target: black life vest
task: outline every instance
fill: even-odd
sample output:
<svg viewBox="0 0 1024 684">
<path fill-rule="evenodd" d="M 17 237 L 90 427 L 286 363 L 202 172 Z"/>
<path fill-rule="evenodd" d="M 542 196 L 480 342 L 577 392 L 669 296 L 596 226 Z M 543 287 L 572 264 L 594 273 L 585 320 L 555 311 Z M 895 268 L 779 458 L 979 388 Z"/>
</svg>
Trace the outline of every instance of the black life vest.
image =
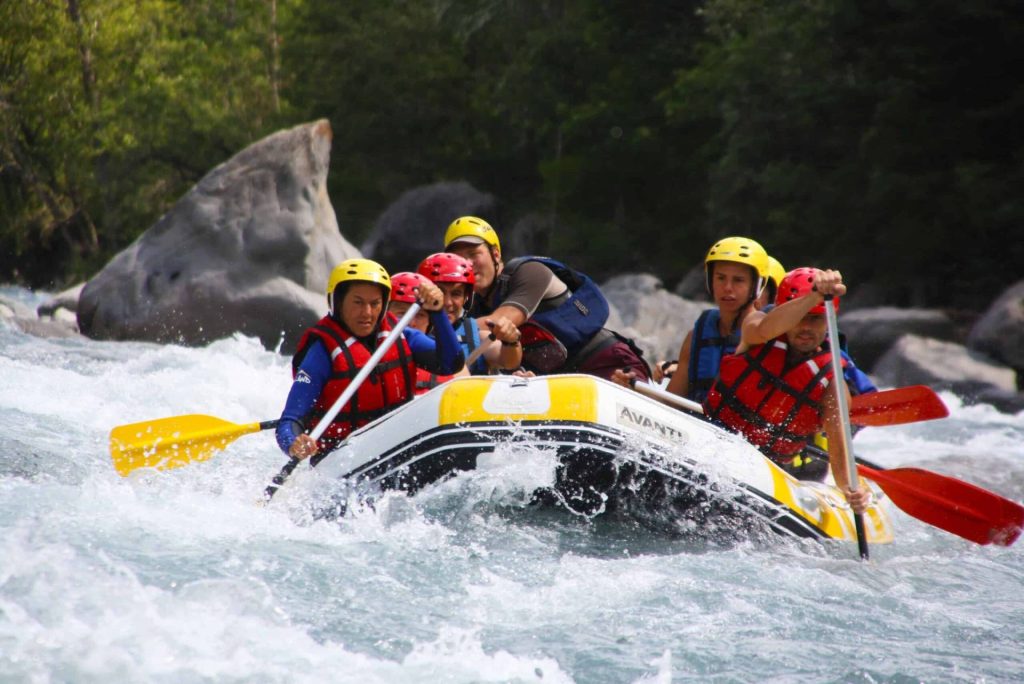
<svg viewBox="0 0 1024 684">
<path fill-rule="evenodd" d="M 559 261 L 544 256 L 525 256 L 510 260 L 503 268 L 486 303 L 478 297 L 479 315 L 485 315 L 499 306 L 508 296 L 513 275 L 525 262 L 536 261 L 549 268 L 568 288 L 567 294 L 552 302 L 542 302 L 527 323 L 521 329 L 531 339 L 523 341 L 523 366 L 541 373 L 550 373 L 574 358 L 594 336 L 603 329 L 610 313 L 609 304 L 597 285 L 590 277 L 571 268 Z"/>
</svg>

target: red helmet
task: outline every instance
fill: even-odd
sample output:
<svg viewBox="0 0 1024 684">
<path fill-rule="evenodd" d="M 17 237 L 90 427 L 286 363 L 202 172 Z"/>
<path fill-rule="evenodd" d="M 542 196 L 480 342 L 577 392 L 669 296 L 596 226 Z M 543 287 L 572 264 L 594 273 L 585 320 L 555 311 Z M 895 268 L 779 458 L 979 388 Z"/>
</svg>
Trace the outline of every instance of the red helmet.
<svg viewBox="0 0 1024 684">
<path fill-rule="evenodd" d="M 443 252 L 432 254 L 421 262 L 418 268 L 418 273 L 437 283 L 466 283 L 472 288 L 475 284 L 475 275 L 470 261 L 454 253 Z"/>
<path fill-rule="evenodd" d="M 777 306 L 810 293 L 813 291 L 815 274 L 817 269 L 810 267 L 801 267 L 788 272 L 779 284 L 775 302 Z M 825 314 L 824 302 L 810 309 L 808 313 Z M 834 311 L 839 312 L 839 297 L 833 297 Z"/>
<path fill-rule="evenodd" d="M 428 279 L 418 273 L 406 272 L 401 272 L 391 275 L 391 296 L 389 300 L 410 303 L 416 303 L 416 299 L 415 288 L 425 283 L 429 283 Z"/>
</svg>

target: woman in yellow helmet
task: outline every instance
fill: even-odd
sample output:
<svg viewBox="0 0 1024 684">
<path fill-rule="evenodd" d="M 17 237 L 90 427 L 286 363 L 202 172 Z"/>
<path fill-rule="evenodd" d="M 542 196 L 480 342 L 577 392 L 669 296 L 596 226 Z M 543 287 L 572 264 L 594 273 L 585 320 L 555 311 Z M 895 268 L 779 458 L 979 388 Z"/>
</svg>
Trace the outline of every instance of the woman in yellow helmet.
<svg viewBox="0 0 1024 684">
<path fill-rule="evenodd" d="M 718 368 L 722 357 L 733 352 L 739 342 L 741 325 L 745 316 L 755 309 L 755 302 L 767 283 L 769 272 L 769 257 L 763 247 L 753 239 L 742 237 L 726 237 L 713 244 L 705 258 L 706 286 L 717 307 L 703 312 L 682 343 L 678 359 L 678 371 L 672 375 L 667 390 L 698 402 L 703 401 L 718 372 Z"/>
<path fill-rule="evenodd" d="M 293 459 L 304 459 L 315 454 L 321 457 L 337 446 L 349 433 L 413 398 L 417 366 L 445 376 L 459 371 L 464 364 L 462 348 L 443 308 L 443 295 L 438 287 L 426 279 L 415 289 L 422 308 L 426 309 L 437 332 L 436 339 L 407 326 L 401 338 L 389 348 L 347 404 L 342 407 L 320 439 L 314 441 L 305 431 L 315 427 L 368 361 L 392 327 L 386 316 L 392 286 L 390 276 L 380 264 L 366 259 L 350 259 L 338 265 L 331 273 L 327 287 L 328 313 L 302 336 L 292 361 L 293 383 L 277 428 L 277 441 L 282 450 Z"/>
<path fill-rule="evenodd" d="M 767 280 L 765 285 L 755 302 L 755 308 L 760 311 L 765 309 L 768 305 L 774 305 L 779 286 L 786 275 L 787 271 L 777 259 L 769 255 L 768 258 L 768 269 Z"/>
</svg>

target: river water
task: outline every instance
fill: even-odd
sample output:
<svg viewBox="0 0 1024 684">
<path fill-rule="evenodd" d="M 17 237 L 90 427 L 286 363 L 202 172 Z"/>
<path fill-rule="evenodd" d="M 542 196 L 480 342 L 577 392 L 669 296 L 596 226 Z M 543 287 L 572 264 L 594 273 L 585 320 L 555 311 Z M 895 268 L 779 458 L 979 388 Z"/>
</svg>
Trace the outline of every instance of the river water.
<svg viewBox="0 0 1024 684">
<path fill-rule="evenodd" d="M 0 321 L 0 682 L 888 682 L 1020 682 L 1024 671 L 1024 541 L 1010 548 L 976 546 L 895 511 L 896 543 L 872 548 L 871 562 L 860 562 L 851 546 L 760 538 L 728 543 L 680 538 L 627 518 L 589 520 L 527 503 L 543 477 L 542 452 L 489 471 L 466 474 L 409 498 L 393 495 L 340 521 L 309 520 L 288 497 L 262 508 L 254 502 L 284 461 L 269 432 L 243 436 L 212 460 L 165 472 L 119 477 L 112 467 L 106 439 L 115 425 L 189 413 L 209 414 L 242 424 L 277 417 L 290 383 L 288 359 L 243 336 L 201 348 L 30 337 Z M 860 455 L 888 467 L 915 465 L 959 477 L 1018 501 L 1024 500 L 1024 414 L 1010 416 L 942 394 L 952 413 L 945 421 L 864 430 L 854 441 Z M 42 295 L 5 287 L 4 293 L 34 305 Z"/>
</svg>

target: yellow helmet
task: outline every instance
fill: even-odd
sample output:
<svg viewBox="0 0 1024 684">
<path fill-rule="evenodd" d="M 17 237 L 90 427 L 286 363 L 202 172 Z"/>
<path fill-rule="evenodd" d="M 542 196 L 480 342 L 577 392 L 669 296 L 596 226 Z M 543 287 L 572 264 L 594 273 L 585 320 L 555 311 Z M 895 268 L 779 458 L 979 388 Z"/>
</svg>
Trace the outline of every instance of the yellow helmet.
<svg viewBox="0 0 1024 684">
<path fill-rule="evenodd" d="M 391 280 L 387 271 L 377 262 L 367 259 L 349 259 L 337 265 L 331 272 L 327 286 L 327 296 L 330 309 L 334 310 L 333 295 L 337 286 L 344 282 L 367 282 L 381 285 L 385 290 L 384 298 L 386 302 L 390 298 L 391 288 Z"/>
<path fill-rule="evenodd" d="M 733 236 L 724 238 L 713 244 L 705 258 L 706 285 L 709 293 L 713 293 L 712 286 L 711 269 L 707 268 L 711 262 L 724 261 L 743 264 L 753 268 L 757 276 L 755 291 L 751 294 L 751 299 L 755 298 L 763 289 L 769 276 L 769 257 L 765 249 L 757 242 L 749 238 Z"/>
<path fill-rule="evenodd" d="M 786 275 L 787 271 L 779 261 L 770 255 L 768 258 L 768 277 L 774 284 L 776 290 Z"/>
<path fill-rule="evenodd" d="M 485 220 L 471 216 L 464 216 L 457 219 L 450 224 L 444 236 L 444 246 L 446 250 L 453 243 L 459 241 L 472 242 L 480 244 L 485 243 L 501 252 L 500 243 L 496 231 Z"/>
</svg>

